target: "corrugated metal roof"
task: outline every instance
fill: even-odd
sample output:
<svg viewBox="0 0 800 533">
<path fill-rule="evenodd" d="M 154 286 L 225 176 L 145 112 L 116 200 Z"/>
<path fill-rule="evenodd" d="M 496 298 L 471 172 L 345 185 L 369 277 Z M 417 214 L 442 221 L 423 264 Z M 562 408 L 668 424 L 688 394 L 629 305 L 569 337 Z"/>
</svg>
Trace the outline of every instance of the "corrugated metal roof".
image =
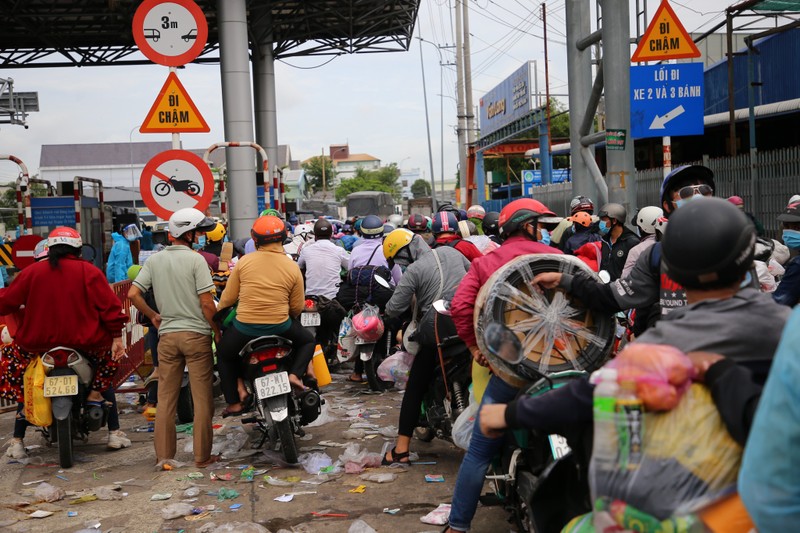
<svg viewBox="0 0 800 533">
<path fill-rule="evenodd" d="M 158 153 L 171 149 L 171 142 L 146 142 L 142 143 L 98 143 L 51 145 L 42 145 L 39 168 L 108 166 L 125 165 L 143 165 Z"/>
<path fill-rule="evenodd" d="M 772 116 L 794 112 L 800 110 L 800 98 L 757 106 L 754 109 L 754 116 L 761 117 Z M 704 116 L 704 126 L 707 127 L 725 123 L 729 123 L 729 112 L 723 112 L 710 115 Z M 749 108 L 743 108 L 735 110 L 735 121 L 743 121 L 749 118 Z"/>
</svg>

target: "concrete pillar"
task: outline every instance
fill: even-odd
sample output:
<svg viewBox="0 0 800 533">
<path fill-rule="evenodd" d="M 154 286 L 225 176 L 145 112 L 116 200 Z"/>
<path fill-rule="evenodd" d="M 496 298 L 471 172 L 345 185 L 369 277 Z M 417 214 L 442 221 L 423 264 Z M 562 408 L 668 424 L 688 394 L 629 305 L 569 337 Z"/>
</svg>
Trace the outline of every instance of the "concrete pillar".
<svg viewBox="0 0 800 533">
<path fill-rule="evenodd" d="M 275 176 L 278 172 L 278 144 L 277 121 L 276 88 L 272 36 L 268 35 L 255 49 L 253 65 L 254 74 L 255 109 L 256 125 L 256 140 L 266 151 L 269 163 L 269 176 L 265 176 L 265 205 L 271 206 L 269 194 L 270 186 L 274 181 Z M 266 9 L 266 17 L 270 16 L 269 9 Z M 271 24 L 268 18 L 266 24 Z"/>
<path fill-rule="evenodd" d="M 225 141 L 254 142 L 253 117 L 246 9 L 246 0 L 218 0 L 217 5 L 220 47 L 220 61 Z M 230 224 L 228 232 L 232 239 L 247 237 L 251 226 L 258 213 L 257 209 L 254 150 L 249 147 L 226 148 Z"/>
</svg>

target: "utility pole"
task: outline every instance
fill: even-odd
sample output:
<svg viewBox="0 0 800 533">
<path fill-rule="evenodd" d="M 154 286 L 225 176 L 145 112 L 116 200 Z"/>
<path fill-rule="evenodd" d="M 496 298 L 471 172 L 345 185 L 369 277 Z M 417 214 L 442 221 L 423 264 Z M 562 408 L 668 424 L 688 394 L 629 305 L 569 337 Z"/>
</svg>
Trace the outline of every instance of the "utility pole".
<svg viewBox="0 0 800 533">
<path fill-rule="evenodd" d="M 325 161 L 324 146 L 321 150 L 321 157 L 322 175 L 323 195 L 323 199 L 326 199 L 327 188 L 326 185 L 326 165 Z"/>
<path fill-rule="evenodd" d="M 461 4 L 462 0 L 455 0 L 456 28 L 456 48 L 457 82 L 456 87 L 458 124 L 457 129 L 459 160 L 459 179 L 461 195 L 461 203 L 466 201 L 466 119 L 465 103 L 464 74 L 463 40 L 462 25 L 462 11 Z"/>
<path fill-rule="evenodd" d="M 469 18 L 469 4 L 468 0 L 462 0 L 463 16 L 463 65 L 465 85 L 466 122 L 468 146 L 473 146 L 476 140 L 476 127 L 472 94 L 471 56 L 470 47 Z M 466 165 L 463 172 L 465 185 L 468 183 L 467 178 L 469 171 L 469 165 L 467 156 L 469 148 L 465 146 L 465 161 Z M 471 190 L 465 189 L 466 194 L 463 199 L 465 203 L 465 207 L 468 207 L 467 202 L 471 200 Z"/>
<path fill-rule="evenodd" d="M 544 49 L 545 73 L 545 89 L 546 97 L 545 101 L 546 111 L 546 138 L 544 144 L 542 141 L 542 135 L 540 135 L 540 143 L 539 151 L 542 162 L 542 184 L 550 184 L 552 180 L 552 168 L 551 147 L 552 143 L 551 128 L 551 115 L 550 96 L 549 73 L 548 36 L 547 35 L 546 5 L 543 1 L 541 5 L 543 27 Z"/>
<path fill-rule="evenodd" d="M 422 48 L 422 39 L 420 36 L 420 48 L 419 46 L 421 69 L 422 73 L 423 91 L 425 111 L 427 138 L 429 157 L 430 171 L 431 191 L 432 209 L 436 210 L 438 207 L 435 188 L 435 181 L 431 140 L 427 93 L 425 73 Z"/>
</svg>

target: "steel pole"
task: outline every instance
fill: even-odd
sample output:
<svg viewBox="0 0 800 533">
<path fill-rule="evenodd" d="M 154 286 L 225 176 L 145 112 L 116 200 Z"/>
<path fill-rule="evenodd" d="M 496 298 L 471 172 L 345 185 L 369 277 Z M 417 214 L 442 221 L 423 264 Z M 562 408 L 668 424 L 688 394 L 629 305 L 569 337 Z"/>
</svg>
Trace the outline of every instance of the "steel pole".
<svg viewBox="0 0 800 533">
<path fill-rule="evenodd" d="M 253 114 L 249 60 L 247 21 L 245 0 L 218 0 L 217 7 L 220 47 L 220 64 L 225 137 L 239 141 L 254 141 Z M 257 214 L 256 184 L 254 158 L 249 147 L 238 147 L 227 150 L 226 157 L 229 182 L 230 224 L 229 233 L 232 239 L 242 238 L 248 236 L 250 227 Z"/>
<path fill-rule="evenodd" d="M 598 191 L 584 158 L 591 156 L 582 153 L 580 126 L 586 114 L 585 108 L 590 98 L 592 85 L 591 72 L 591 52 L 587 49 L 579 49 L 577 43 L 591 32 L 590 7 L 588 0 L 565 0 L 566 10 L 567 57 L 568 79 L 568 100 L 570 112 L 570 145 L 573 194 L 586 196 L 598 200 Z"/>
<path fill-rule="evenodd" d="M 256 129 L 258 143 L 265 148 L 270 167 L 264 176 L 265 200 L 265 206 L 270 207 L 269 184 L 274 184 L 279 172 L 278 157 L 277 108 L 276 99 L 276 89 L 272 34 L 266 35 L 263 41 L 254 46 L 254 59 L 253 63 L 256 115 Z M 276 204 L 275 199 L 279 197 L 281 191 L 273 191 L 272 203 Z M 265 16 L 270 17 L 268 8 Z"/>
<path fill-rule="evenodd" d="M 466 202 L 466 185 L 467 175 L 466 152 L 466 120 L 464 88 L 464 70 L 462 28 L 462 17 L 461 0 L 455 0 L 456 27 L 456 58 L 457 80 L 456 88 L 457 96 L 457 107 L 458 123 L 457 130 L 459 157 L 459 175 L 460 203 Z"/>
<path fill-rule="evenodd" d="M 427 95 L 426 81 L 422 48 L 422 42 L 420 39 L 419 53 L 420 51 L 420 62 L 422 74 L 423 91 L 425 111 L 426 127 L 430 172 L 430 179 L 432 188 L 431 192 L 432 208 L 434 211 L 438 208 L 436 199 L 434 170 L 431 140 L 429 114 Z"/>
<path fill-rule="evenodd" d="M 629 0 L 604 0 L 602 30 L 604 82 L 605 88 L 606 130 L 625 130 L 626 140 L 623 150 L 606 150 L 607 166 L 606 179 L 609 190 L 609 201 L 625 204 L 630 214 L 636 209 L 636 193 L 633 142 L 629 139 L 630 133 L 630 37 Z"/>
</svg>

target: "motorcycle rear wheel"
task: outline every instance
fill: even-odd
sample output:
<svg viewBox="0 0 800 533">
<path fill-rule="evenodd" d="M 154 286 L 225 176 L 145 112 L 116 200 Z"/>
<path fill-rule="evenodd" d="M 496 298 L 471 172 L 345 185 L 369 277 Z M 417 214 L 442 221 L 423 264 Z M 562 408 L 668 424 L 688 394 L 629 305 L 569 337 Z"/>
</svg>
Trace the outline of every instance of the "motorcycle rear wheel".
<svg viewBox="0 0 800 533">
<path fill-rule="evenodd" d="M 378 367 L 382 361 L 381 357 L 376 357 L 373 351 L 373 357 L 369 360 L 364 362 L 364 367 L 370 389 L 374 391 L 382 392 L 390 388 L 393 384 L 393 382 L 384 381 L 378 376 L 377 371 Z M 360 353 L 357 353 L 357 357 L 360 357 Z M 360 352 L 357 347 L 357 352 Z"/>
<path fill-rule="evenodd" d="M 70 412 L 67 417 L 63 420 L 56 419 L 55 421 L 59 452 L 59 463 L 62 468 L 70 468 L 74 464 L 73 441 L 73 416 Z"/>
<path fill-rule="evenodd" d="M 275 424 L 283 455 L 287 462 L 291 464 L 296 464 L 298 461 L 298 451 L 291 425 L 290 418 L 283 419 Z"/>
<path fill-rule="evenodd" d="M 427 427 L 418 427 L 414 429 L 414 436 L 419 440 L 423 442 L 431 442 L 435 437 L 435 433 L 433 428 Z"/>
</svg>

